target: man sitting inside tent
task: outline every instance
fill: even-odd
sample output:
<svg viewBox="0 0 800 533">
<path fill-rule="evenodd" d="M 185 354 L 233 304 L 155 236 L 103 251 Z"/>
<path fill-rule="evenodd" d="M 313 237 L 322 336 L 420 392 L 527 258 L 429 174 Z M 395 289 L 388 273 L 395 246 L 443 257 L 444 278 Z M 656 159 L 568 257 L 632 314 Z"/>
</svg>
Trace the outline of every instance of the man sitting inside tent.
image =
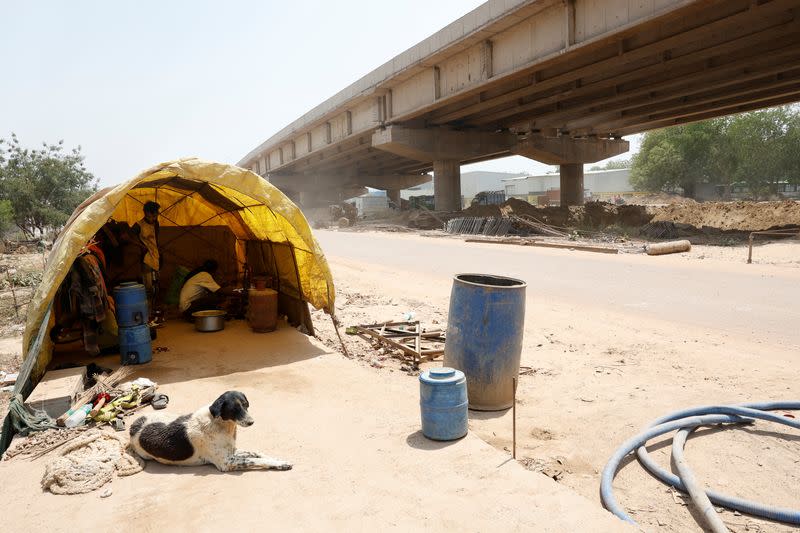
<svg viewBox="0 0 800 533">
<path fill-rule="evenodd" d="M 218 264 L 215 260 L 211 259 L 205 261 L 202 265 L 188 274 L 181 289 L 179 299 L 179 308 L 184 318 L 192 321 L 192 313 L 200 311 L 220 309 L 225 300 L 225 296 L 233 292 L 231 288 L 223 288 L 212 278 L 218 268 Z"/>
</svg>

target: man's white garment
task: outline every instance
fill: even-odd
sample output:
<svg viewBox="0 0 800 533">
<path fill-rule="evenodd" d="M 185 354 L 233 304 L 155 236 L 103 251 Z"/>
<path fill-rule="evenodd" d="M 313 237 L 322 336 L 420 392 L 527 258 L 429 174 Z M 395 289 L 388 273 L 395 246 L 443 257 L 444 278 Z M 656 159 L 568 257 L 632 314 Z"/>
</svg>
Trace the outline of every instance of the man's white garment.
<svg viewBox="0 0 800 533">
<path fill-rule="evenodd" d="M 202 297 L 206 294 L 206 290 L 212 292 L 218 291 L 220 287 L 214 280 L 212 276 L 207 272 L 199 272 L 186 281 L 181 290 L 179 298 L 179 307 L 181 312 L 186 311 L 190 306 L 192 302 Z"/>
</svg>

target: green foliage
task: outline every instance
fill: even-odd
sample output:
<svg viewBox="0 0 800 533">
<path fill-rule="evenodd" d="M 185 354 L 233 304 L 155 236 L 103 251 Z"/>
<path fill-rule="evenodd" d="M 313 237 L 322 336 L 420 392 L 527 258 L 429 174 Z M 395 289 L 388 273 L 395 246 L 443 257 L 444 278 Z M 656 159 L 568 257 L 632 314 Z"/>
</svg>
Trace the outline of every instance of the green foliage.
<svg viewBox="0 0 800 533">
<path fill-rule="evenodd" d="M 733 182 L 744 182 L 755 197 L 764 197 L 775 192 L 777 183 L 786 181 L 797 183 L 800 176 L 797 157 L 800 152 L 800 116 L 787 107 L 766 110 L 761 112 L 743 114 L 730 122 L 727 132 L 731 146 L 729 156 L 735 164 L 732 173 Z"/>
<path fill-rule="evenodd" d="M 24 149 L 14 133 L 10 140 L 0 139 L 0 200 L 8 201 L 13 209 L 13 221 L 28 237 L 43 233 L 49 229 L 55 229 L 64 224 L 76 207 L 96 190 L 97 183 L 93 175 L 87 171 L 84 165 L 84 157 L 80 152 L 80 146 L 68 153 L 64 151 L 63 140 L 56 144 L 43 143 L 40 149 Z"/>
<path fill-rule="evenodd" d="M 796 182 L 800 179 L 800 162 L 796 156 L 800 151 L 800 115 L 793 107 L 786 106 L 669 128 L 646 133 L 640 151 L 632 159 L 631 182 L 637 190 L 657 191 L 682 189 L 685 195 L 693 198 L 697 184 L 729 185 L 733 183 L 745 183 L 755 198 L 776 192 L 776 184 L 783 181 Z"/>
<path fill-rule="evenodd" d="M 0 238 L 5 237 L 14 225 L 14 212 L 12 204 L 9 200 L 0 200 Z"/>
<path fill-rule="evenodd" d="M 613 160 L 609 161 L 604 165 L 595 165 L 590 167 L 590 171 L 614 170 L 630 168 L 631 164 L 631 159 L 625 159 L 623 160 Z"/>
</svg>

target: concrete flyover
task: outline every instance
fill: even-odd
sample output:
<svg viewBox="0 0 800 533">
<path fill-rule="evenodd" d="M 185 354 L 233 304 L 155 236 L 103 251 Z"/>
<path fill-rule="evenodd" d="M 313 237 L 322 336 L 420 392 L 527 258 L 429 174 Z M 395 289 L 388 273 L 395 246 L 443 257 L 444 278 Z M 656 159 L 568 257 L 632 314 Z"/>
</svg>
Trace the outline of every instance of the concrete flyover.
<svg viewBox="0 0 800 533">
<path fill-rule="evenodd" d="M 628 151 L 624 135 L 800 100 L 800 0 L 491 0 L 329 98 L 255 148 L 238 163 L 257 172 L 306 205 L 353 197 L 367 186 L 386 190 L 395 198 L 401 189 L 428 181 L 433 170 L 436 209 L 460 210 L 460 165 L 516 154 L 561 167 L 562 206 L 583 203 L 583 165 Z"/>
</svg>

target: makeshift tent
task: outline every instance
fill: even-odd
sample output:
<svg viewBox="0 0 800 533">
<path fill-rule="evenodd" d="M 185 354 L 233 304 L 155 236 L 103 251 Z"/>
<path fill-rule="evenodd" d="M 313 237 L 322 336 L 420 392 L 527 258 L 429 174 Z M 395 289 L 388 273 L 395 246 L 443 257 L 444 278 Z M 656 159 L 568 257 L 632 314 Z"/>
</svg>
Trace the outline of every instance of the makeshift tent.
<svg viewBox="0 0 800 533">
<path fill-rule="evenodd" d="M 54 244 L 39 286 L 30 303 L 23 343 L 24 360 L 14 393 L 29 394 L 32 385 L 40 379 L 51 359 L 53 347 L 48 331 L 53 321 L 51 306 L 58 289 L 76 258 L 97 232 L 110 220 L 133 224 L 142 218 L 142 205 L 151 200 L 161 204 L 159 224 L 170 236 L 160 236 L 159 246 L 169 259 L 169 251 L 182 237 L 191 236 L 195 249 L 200 242 L 208 249 L 197 253 L 213 253 L 212 257 L 223 263 L 219 248 L 229 242 L 228 264 L 232 264 L 236 275 L 241 276 L 246 264 L 252 272 L 263 272 L 272 276 L 279 293 L 279 308 L 293 321 L 311 326 L 306 302 L 332 315 L 334 308 L 334 288 L 331 274 L 323 254 L 299 208 L 274 186 L 253 172 L 238 167 L 191 158 L 164 163 L 147 170 L 125 183 L 99 191 L 77 208 Z M 2 441 L 10 439 L 5 421 Z M 221 231 L 233 236 L 227 240 L 218 238 Z"/>
</svg>

